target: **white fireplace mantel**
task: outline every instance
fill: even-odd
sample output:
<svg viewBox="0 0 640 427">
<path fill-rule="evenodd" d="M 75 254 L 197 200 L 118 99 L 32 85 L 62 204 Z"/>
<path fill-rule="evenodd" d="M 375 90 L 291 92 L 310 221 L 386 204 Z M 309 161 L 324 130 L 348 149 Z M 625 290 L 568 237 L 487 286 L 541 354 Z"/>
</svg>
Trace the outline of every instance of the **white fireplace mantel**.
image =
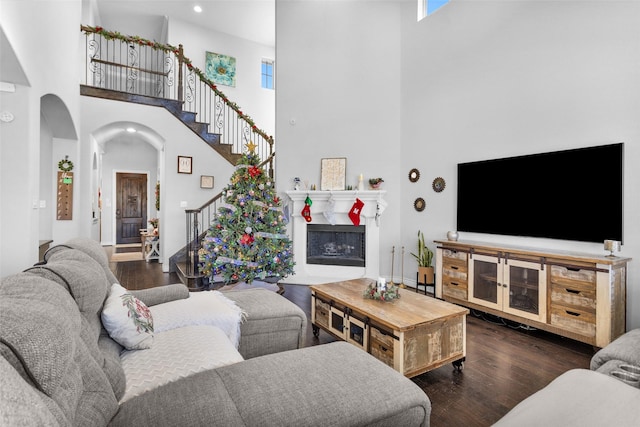
<svg viewBox="0 0 640 427">
<path fill-rule="evenodd" d="M 282 283 L 309 284 L 317 284 L 363 277 L 378 278 L 380 266 L 379 256 L 380 224 L 379 218 L 382 214 L 387 204 L 384 200 L 385 190 L 377 191 L 286 191 L 291 202 L 289 205 L 295 266 L 295 274 L 284 279 Z M 307 264 L 307 224 L 330 224 L 324 213 L 328 210 L 329 201 L 332 197 L 335 204 L 333 210 L 336 225 L 354 225 L 348 215 L 357 197 L 364 203 L 360 217 L 360 225 L 365 225 L 366 254 L 364 267 Z M 307 196 L 313 201 L 310 208 L 312 221 L 308 223 L 301 213 L 304 207 Z"/>
</svg>

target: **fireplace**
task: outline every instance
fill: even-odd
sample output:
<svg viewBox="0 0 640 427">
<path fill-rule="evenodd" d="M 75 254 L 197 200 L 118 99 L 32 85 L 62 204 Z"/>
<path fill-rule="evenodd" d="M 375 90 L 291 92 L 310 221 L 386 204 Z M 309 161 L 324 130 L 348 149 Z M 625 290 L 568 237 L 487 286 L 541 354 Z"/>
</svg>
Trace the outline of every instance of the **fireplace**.
<svg viewBox="0 0 640 427">
<path fill-rule="evenodd" d="M 374 278 L 379 277 L 380 259 L 379 247 L 380 243 L 380 218 L 386 206 L 383 199 L 386 191 L 346 191 L 287 191 L 287 196 L 292 200 L 290 229 L 292 235 L 295 266 L 295 273 L 283 279 L 282 283 L 305 284 L 317 284 L 365 277 Z M 348 215 L 357 197 L 364 203 L 360 217 L 360 224 L 356 227 Z M 311 218 L 304 218 L 301 213 L 307 197 L 312 198 Z M 334 236 L 330 234 L 337 231 L 350 235 L 342 236 Z M 307 239 L 321 239 L 316 244 L 312 244 Z M 313 237 L 313 231 L 319 231 L 321 237 Z M 358 243 L 352 243 L 351 239 L 357 239 Z M 340 264 L 336 264 L 337 258 L 341 258 Z M 338 239 L 349 239 L 344 241 Z"/>
<path fill-rule="evenodd" d="M 366 249 L 366 241 L 365 226 L 341 225 L 307 224 L 307 256 L 306 263 L 312 264 L 344 266 L 365 267 Z"/>
</svg>

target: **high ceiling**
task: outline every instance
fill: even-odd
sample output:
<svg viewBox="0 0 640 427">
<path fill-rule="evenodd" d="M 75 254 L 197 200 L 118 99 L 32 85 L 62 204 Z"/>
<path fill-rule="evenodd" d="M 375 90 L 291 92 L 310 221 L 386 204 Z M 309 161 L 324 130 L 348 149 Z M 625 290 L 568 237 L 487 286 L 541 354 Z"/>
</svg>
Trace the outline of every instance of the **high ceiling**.
<svg viewBox="0 0 640 427">
<path fill-rule="evenodd" d="M 275 46 L 275 0 L 96 0 L 103 26 L 107 29 L 124 32 L 118 27 L 113 27 L 119 22 L 129 22 L 136 27 L 134 32 L 129 35 L 141 35 L 151 39 L 160 40 L 163 18 L 165 16 L 228 34 L 255 42 L 270 46 Z M 202 6 L 202 13 L 196 13 L 192 8 L 196 5 Z"/>
</svg>

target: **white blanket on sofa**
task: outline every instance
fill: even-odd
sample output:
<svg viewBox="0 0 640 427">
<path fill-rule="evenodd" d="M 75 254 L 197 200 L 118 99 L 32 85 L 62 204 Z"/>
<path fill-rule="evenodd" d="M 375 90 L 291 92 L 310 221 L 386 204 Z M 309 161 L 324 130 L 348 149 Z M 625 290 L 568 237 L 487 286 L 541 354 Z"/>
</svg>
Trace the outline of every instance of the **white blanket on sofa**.
<svg viewBox="0 0 640 427">
<path fill-rule="evenodd" d="M 218 291 L 191 292 L 189 298 L 156 305 L 150 307 L 154 323 L 154 329 L 156 333 L 190 325 L 211 325 L 220 328 L 227 336 L 236 349 L 239 345 L 240 333 L 240 326 L 246 315 L 235 303 Z"/>
</svg>

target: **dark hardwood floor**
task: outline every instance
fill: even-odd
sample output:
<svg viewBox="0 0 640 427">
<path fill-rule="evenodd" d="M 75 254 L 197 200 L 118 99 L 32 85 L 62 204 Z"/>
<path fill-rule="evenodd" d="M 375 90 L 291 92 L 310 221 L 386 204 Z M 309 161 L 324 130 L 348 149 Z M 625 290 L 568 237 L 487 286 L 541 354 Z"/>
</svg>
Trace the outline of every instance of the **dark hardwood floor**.
<svg viewBox="0 0 640 427">
<path fill-rule="evenodd" d="M 542 388 L 562 373 L 573 368 L 588 368 L 594 350 L 592 346 L 541 331 L 527 330 L 499 324 L 496 319 L 484 320 L 472 314 L 467 319 L 467 354 L 464 369 L 460 372 L 454 370 L 452 365 L 447 365 L 415 377 L 411 380 L 422 388 L 432 402 L 431 427 L 489 426 L 498 420 L 520 401 Z M 180 282 L 176 274 L 162 273 L 161 265 L 156 262 L 130 261 L 109 264 L 123 286 L 129 289 L 140 289 Z M 309 287 L 296 285 L 284 285 L 285 290 L 283 296 L 301 307 L 309 317 L 311 309 Z M 311 325 L 308 324 L 307 345 L 320 345 L 334 340 L 322 330 L 317 338 L 313 336 Z M 107 254 L 114 250 L 107 247 Z"/>
</svg>

